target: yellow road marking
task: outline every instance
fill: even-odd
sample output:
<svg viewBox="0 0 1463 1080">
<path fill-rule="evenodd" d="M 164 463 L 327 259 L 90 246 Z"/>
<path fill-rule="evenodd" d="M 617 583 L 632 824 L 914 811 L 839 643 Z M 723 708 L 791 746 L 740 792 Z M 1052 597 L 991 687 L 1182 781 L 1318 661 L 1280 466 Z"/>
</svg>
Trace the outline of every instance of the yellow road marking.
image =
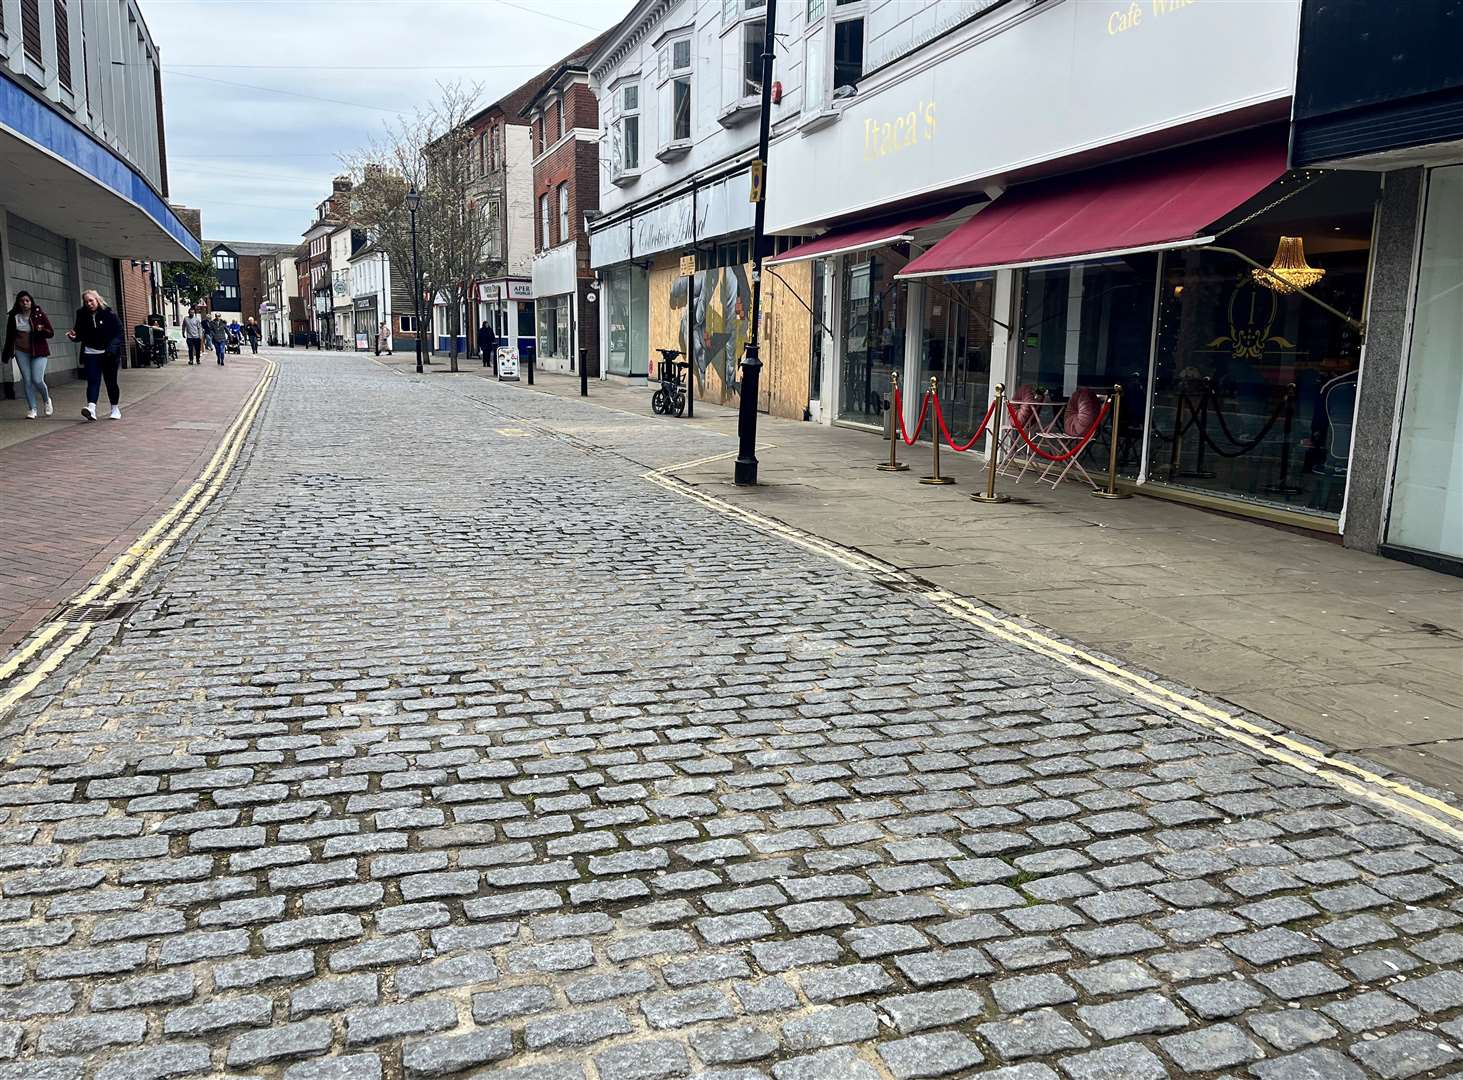
<svg viewBox="0 0 1463 1080">
<path fill-rule="evenodd" d="M 63 630 L 64 623 L 52 623 L 22 648 L 18 650 L 0 665 L 0 682 L 9 679 L 23 664 L 27 660 Z"/>
<path fill-rule="evenodd" d="M 1463 810 L 1364 768 L 1335 759 L 1289 735 L 1272 733 L 1231 713 L 1162 687 L 1141 675 L 1000 616 L 944 589 L 911 590 L 911 595 L 922 596 L 945 613 L 1002 640 L 1106 684 L 1171 715 L 1179 717 L 1275 761 L 1281 762 L 1426 825 L 1456 841 L 1463 841 L 1463 829 L 1448 819 L 1463 822 Z M 643 473 L 644 479 L 845 566 L 878 578 L 915 583 L 899 568 L 723 500 L 666 475 L 670 468 Z"/>
<path fill-rule="evenodd" d="M 92 585 L 70 601 L 67 607 L 74 608 L 96 601 L 118 577 L 136 564 L 126 582 L 106 598 L 111 603 L 126 595 L 186 531 L 218 493 L 236 461 L 278 368 L 277 362 L 266 359 L 266 368 L 201 475 L 173 505 L 110 565 L 105 573 Z M 43 682 L 89 635 L 96 624 L 83 621 L 28 674 L 0 695 L 1 716 Z M 9 679 L 21 666 L 67 628 L 59 620 L 41 631 L 27 645 L 0 665 L 0 680 Z M 176 521 L 180 523 L 160 541 L 153 542 Z"/>
<path fill-rule="evenodd" d="M 73 633 L 44 659 L 35 669 L 0 696 L 0 716 L 39 685 L 89 634 L 94 624 L 88 622 L 80 624 Z"/>
<path fill-rule="evenodd" d="M 224 437 L 202 473 L 166 513 L 155 522 L 115 560 L 94 583 L 71 600 L 68 606 L 77 607 L 95 602 L 115 579 L 125 572 L 130 565 L 144 555 L 154 540 L 202 493 L 215 470 L 219 468 L 246 417 L 252 415 L 250 406 L 261 399 L 278 368 L 277 362 L 267 359 L 265 370 L 236 418 L 226 431 Z"/>
</svg>

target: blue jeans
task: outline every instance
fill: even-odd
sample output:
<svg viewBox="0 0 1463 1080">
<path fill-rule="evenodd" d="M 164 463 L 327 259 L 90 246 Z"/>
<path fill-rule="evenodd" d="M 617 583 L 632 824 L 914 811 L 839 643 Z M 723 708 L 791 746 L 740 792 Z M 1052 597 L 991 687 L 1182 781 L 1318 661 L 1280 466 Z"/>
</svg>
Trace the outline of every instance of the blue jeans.
<svg viewBox="0 0 1463 1080">
<path fill-rule="evenodd" d="M 48 358 L 35 356 L 17 349 L 15 356 L 20 372 L 21 382 L 25 398 L 29 409 L 34 410 L 43 404 L 50 401 L 49 391 L 44 379 Z"/>
<path fill-rule="evenodd" d="M 215 339 L 212 342 L 217 355 L 217 361 L 219 365 L 223 365 L 225 361 L 226 339 Z"/>
</svg>

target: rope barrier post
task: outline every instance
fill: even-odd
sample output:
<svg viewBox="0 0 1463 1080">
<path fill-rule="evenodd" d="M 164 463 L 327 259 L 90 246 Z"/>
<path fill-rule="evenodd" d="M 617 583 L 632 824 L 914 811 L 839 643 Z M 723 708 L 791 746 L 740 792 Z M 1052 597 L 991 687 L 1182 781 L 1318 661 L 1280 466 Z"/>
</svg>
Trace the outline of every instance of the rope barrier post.
<svg viewBox="0 0 1463 1080">
<path fill-rule="evenodd" d="M 985 491 L 973 493 L 970 498 L 975 501 L 989 504 L 1009 502 L 1009 496 L 1003 493 L 997 494 L 995 490 L 995 481 L 998 468 L 1002 413 L 1005 408 L 1004 393 L 1004 384 L 997 384 L 995 405 L 991 415 L 991 447 L 987 461 L 987 473 Z"/>
<path fill-rule="evenodd" d="M 1186 402 L 1186 396 L 1182 390 L 1178 390 L 1175 410 L 1174 425 L 1171 443 L 1171 454 L 1169 474 L 1169 479 L 1177 479 L 1180 474 L 1180 460 L 1184 428 L 1182 424 L 1184 406 Z"/>
<path fill-rule="evenodd" d="M 1292 496 L 1300 493 L 1301 488 L 1289 482 L 1289 472 L 1293 424 L 1296 398 L 1296 383 L 1290 383 L 1287 388 L 1284 405 L 1283 441 L 1281 450 L 1278 482 L 1267 488 L 1267 493 Z"/>
<path fill-rule="evenodd" d="M 1203 381 L 1204 387 L 1196 419 L 1198 424 L 1200 437 L 1193 471 L 1179 474 L 1185 478 L 1212 479 L 1217 475 L 1206 467 L 1206 451 L 1208 439 L 1207 424 L 1214 391 L 1212 380 L 1206 377 Z"/>
<path fill-rule="evenodd" d="M 932 450 L 932 471 L 930 475 L 920 477 L 919 482 L 926 485 L 951 485 L 955 483 L 953 478 L 942 476 L 940 470 L 940 453 L 941 433 L 937 425 L 931 432 Z M 929 395 L 933 402 L 938 406 L 937 380 L 936 376 L 930 376 Z"/>
<path fill-rule="evenodd" d="M 1120 423 L 1122 388 L 1121 384 L 1114 384 L 1111 399 L 1112 405 L 1110 431 L 1110 445 L 1108 471 L 1108 480 L 1106 489 L 1096 489 L 1091 494 L 1095 497 L 1107 499 L 1125 499 L 1131 497 L 1131 493 L 1117 490 L 1118 439 L 1120 427 Z"/>
<path fill-rule="evenodd" d="M 889 437 L 889 457 L 887 462 L 879 463 L 876 467 L 879 471 L 892 472 L 907 471 L 909 466 L 897 461 L 897 444 L 899 436 L 899 425 L 900 419 L 898 412 L 900 405 L 898 378 L 898 372 L 891 370 L 891 413 L 889 417 L 890 432 Z"/>
</svg>

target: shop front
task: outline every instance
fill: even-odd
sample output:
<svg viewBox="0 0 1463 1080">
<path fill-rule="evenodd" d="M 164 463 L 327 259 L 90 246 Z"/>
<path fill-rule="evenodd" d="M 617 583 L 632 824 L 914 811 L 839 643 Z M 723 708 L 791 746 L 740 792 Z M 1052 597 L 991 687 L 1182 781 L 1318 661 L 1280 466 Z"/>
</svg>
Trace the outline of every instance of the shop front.
<svg viewBox="0 0 1463 1080">
<path fill-rule="evenodd" d="M 1034 413 L 1050 423 L 1081 388 L 1100 394 L 1122 387 L 1118 472 L 1154 494 L 1336 532 L 1347 488 L 1377 181 L 1368 174 L 1286 170 L 1283 132 L 1267 130 L 1010 189 L 902 270 L 903 280 L 924 284 L 919 326 L 921 391 L 931 374 L 939 379 L 942 409 L 954 432 L 975 430 L 985 411 L 992 367 L 1010 396 L 1044 403 Z M 1106 433 L 1089 453 L 1106 455 Z"/>
<path fill-rule="evenodd" d="M 475 329 L 486 322 L 492 326 L 500 346 L 516 349 L 522 362 L 533 360 L 537 353 L 537 330 L 532 282 L 527 280 L 505 279 L 479 284 L 476 321 L 472 324 Z"/>
<path fill-rule="evenodd" d="M 353 302 L 353 346 L 356 351 L 374 351 L 379 327 L 377 300 L 375 295 L 364 297 L 356 297 Z"/>
</svg>

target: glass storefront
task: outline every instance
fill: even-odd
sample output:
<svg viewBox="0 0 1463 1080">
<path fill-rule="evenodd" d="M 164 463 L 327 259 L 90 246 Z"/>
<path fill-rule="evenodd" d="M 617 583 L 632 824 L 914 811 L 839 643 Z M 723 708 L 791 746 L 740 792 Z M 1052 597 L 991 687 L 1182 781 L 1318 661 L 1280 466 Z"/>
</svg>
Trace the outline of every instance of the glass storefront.
<svg viewBox="0 0 1463 1080">
<path fill-rule="evenodd" d="M 647 271 L 640 266 L 630 265 L 609 270 L 603 292 L 606 305 L 608 348 L 606 368 L 610 374 L 626 376 L 647 373 L 649 361 L 649 292 Z"/>
<path fill-rule="evenodd" d="M 1377 180 L 1373 174 L 1330 173 L 1289 182 L 1300 190 L 1276 206 L 1277 188 L 1267 189 L 1217 228 L 1218 245 L 1177 250 L 1165 255 L 1152 397 L 1148 476 L 1154 481 L 1316 515 L 1338 516 L 1345 494 L 1362 338 L 1353 325 L 1219 247 L 1233 248 L 1265 266 L 1282 264 L 1281 249 L 1321 275 L 1306 290 L 1353 319 L 1362 317 Z M 1282 246 L 1282 237 L 1300 240 Z"/>
<path fill-rule="evenodd" d="M 1009 392 L 1052 402 L 1067 401 L 1079 387 L 1103 396 L 1119 383 L 1123 388 L 1118 468 L 1123 475 L 1136 476 L 1140 466 L 1150 348 L 1157 255 L 1141 253 L 1118 258 L 1030 270 L 1023 275 L 1021 317 L 1016 340 L 1016 373 Z M 1105 432 L 1095 445 L 1102 450 L 1107 438 Z M 1043 422 L 1056 418 L 1039 410 Z"/>
<path fill-rule="evenodd" d="M 989 406 L 994 275 L 986 274 L 972 280 L 930 279 L 924 283 L 924 318 L 918 383 L 913 392 L 924 394 L 932 377 L 936 378 L 941 410 L 952 435 L 963 443 L 979 426 Z"/>
<path fill-rule="evenodd" d="M 1463 208 L 1463 164 L 1429 171 L 1405 390 L 1398 437 L 1395 476 L 1386 536 L 1386 543 L 1463 560 Z"/>
<path fill-rule="evenodd" d="M 568 359 L 572 356 L 572 340 L 571 331 L 572 315 L 571 306 L 573 298 L 566 294 L 537 299 L 538 342 L 537 357 L 541 359 L 549 358 Z"/>
<path fill-rule="evenodd" d="M 907 286 L 894 277 L 908 262 L 907 245 L 847 256 L 844 263 L 841 330 L 844 335 L 837 413 L 839 419 L 860 423 L 881 424 L 884 407 L 890 396 L 890 371 L 904 369 Z"/>
</svg>

